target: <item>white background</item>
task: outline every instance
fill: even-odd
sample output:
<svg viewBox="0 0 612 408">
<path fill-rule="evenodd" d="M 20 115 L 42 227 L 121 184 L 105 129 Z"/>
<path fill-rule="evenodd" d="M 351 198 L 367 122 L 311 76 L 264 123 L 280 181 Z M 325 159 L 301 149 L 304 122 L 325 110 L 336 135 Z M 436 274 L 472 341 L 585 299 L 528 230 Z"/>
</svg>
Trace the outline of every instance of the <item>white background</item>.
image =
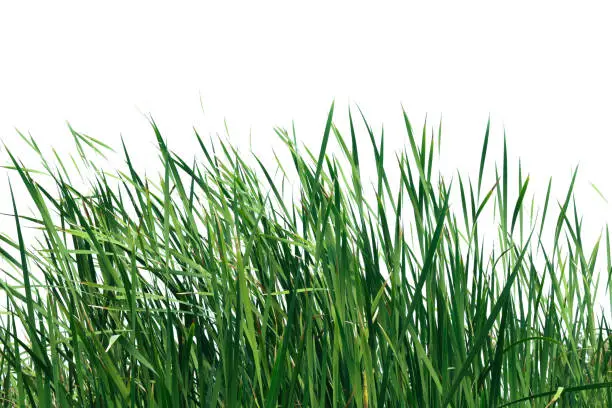
<svg viewBox="0 0 612 408">
<path fill-rule="evenodd" d="M 513 167 L 521 156 L 524 172 L 531 175 L 533 190 L 542 200 L 549 175 L 554 179 L 553 197 L 561 200 L 573 168 L 580 163 L 577 191 L 586 234 L 592 243 L 612 216 L 612 207 L 591 188 L 593 182 L 609 201 L 612 197 L 612 165 L 610 143 L 612 136 L 612 13 L 607 3 L 578 2 L 571 6 L 564 2 L 514 2 L 510 5 L 474 3 L 397 6 L 380 4 L 310 2 L 299 6 L 283 2 L 205 6 L 181 2 L 116 2 L 106 2 L 96 6 L 79 2 L 28 3 L 0 7 L 0 139 L 28 162 L 15 128 L 30 133 L 41 143 L 65 151 L 72 142 L 66 124 L 118 148 L 121 133 L 140 167 L 152 167 L 156 153 L 153 135 L 144 114 L 151 113 L 174 149 L 190 153 L 195 143 L 191 126 L 195 126 L 205 135 L 223 132 L 226 119 L 232 143 L 247 151 L 251 142 L 255 150 L 270 159 L 271 147 L 279 148 L 272 126 L 290 127 L 294 119 L 299 139 L 316 147 L 322 135 L 327 111 L 334 97 L 339 114 L 335 124 L 346 131 L 346 111 L 350 103 L 359 103 L 377 132 L 384 122 L 389 149 L 401 148 L 407 141 L 401 117 L 401 103 L 418 129 L 427 113 L 432 126 L 443 120 L 442 171 L 451 175 L 455 169 L 468 170 L 475 178 L 487 117 L 491 114 L 492 128 L 489 160 L 500 162 L 502 137 L 505 128 Z M 0 211 L 9 212 L 5 171 L 0 169 Z M 7 156 L 1 146 L 0 158 L 5 165 Z"/>
</svg>

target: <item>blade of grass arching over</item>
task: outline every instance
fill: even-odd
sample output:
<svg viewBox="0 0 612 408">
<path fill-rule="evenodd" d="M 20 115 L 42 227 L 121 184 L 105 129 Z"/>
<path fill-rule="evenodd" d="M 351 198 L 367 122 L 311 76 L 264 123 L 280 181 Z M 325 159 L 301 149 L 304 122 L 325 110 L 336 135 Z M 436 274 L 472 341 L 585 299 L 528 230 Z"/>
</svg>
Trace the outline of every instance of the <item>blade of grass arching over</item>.
<svg viewBox="0 0 612 408">
<path fill-rule="evenodd" d="M 563 387 L 563 394 L 568 394 L 581 391 L 590 390 L 604 389 L 608 389 L 612 387 L 612 382 L 602 382 L 604 383 L 591 384 L 587 384 L 579 386 L 571 387 Z M 518 404 L 522 402 L 531 401 L 541 398 L 553 396 L 558 393 L 558 389 L 554 390 L 540 393 L 526 397 L 522 398 L 500 405 L 499 408 L 502 408 Z"/>
</svg>

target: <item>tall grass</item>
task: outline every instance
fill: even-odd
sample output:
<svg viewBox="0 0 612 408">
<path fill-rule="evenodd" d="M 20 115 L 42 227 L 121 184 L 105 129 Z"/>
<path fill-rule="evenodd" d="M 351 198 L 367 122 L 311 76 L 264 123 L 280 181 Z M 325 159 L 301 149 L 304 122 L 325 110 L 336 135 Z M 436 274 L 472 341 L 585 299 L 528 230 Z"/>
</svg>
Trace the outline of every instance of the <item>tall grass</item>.
<svg viewBox="0 0 612 408">
<path fill-rule="evenodd" d="M 575 171 L 564 199 L 556 203 L 549 190 L 532 192 L 522 171 L 511 181 L 505 144 L 499 165 L 493 165 L 488 153 L 489 125 L 480 150 L 479 174 L 446 180 L 433 172 L 440 135 L 416 134 L 404 112 L 407 135 L 406 149 L 392 156 L 385 152 L 383 135 L 376 135 L 361 113 L 350 112 L 346 131 L 334 126 L 332 105 L 318 152 L 298 146 L 293 132 L 275 129 L 291 158 L 273 171 L 257 159 L 240 155 L 230 143 L 205 141 L 195 132 L 201 150 L 195 163 L 172 152 L 152 119 L 151 124 L 160 150 L 160 179 L 148 179 L 132 165 L 131 153 L 124 148 L 126 171 L 96 172 L 85 189 L 72 182 L 65 154 L 51 164 L 32 137 L 21 136 L 40 157 L 43 170 L 35 172 L 8 151 L 13 184 L 22 182 L 34 207 L 5 190 L 2 197 L 13 205 L 14 235 L 0 235 L 0 256 L 4 261 L 0 286 L 4 300 L 0 332 L 0 406 L 185 407 L 189 406 L 420 407 L 568 406 L 577 407 L 612 406 L 612 357 L 609 318 L 594 300 L 599 285 L 607 285 L 612 271 L 609 230 L 590 248 L 585 247 L 573 194 Z M 110 147 L 71 128 L 84 169 L 93 155 L 103 155 Z M 365 151 L 374 158 L 374 180 L 361 179 Z M 38 228 L 36 238 L 23 237 L 26 226 Z M 486 225 L 496 226 L 495 236 L 483 238 Z M 338 155 L 327 154 L 329 141 L 339 148 Z M 292 196 L 285 188 L 291 181 L 299 193 Z M 367 131 L 357 136 L 357 121 Z M 489 185 L 485 175 L 496 175 Z"/>
</svg>

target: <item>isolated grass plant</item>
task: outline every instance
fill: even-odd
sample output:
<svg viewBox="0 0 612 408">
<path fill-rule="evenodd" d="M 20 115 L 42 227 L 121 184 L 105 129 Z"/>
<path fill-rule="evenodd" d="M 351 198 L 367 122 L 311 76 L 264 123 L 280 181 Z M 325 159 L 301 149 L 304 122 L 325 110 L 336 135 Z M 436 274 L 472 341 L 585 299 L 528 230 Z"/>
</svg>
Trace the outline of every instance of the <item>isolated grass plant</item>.
<svg viewBox="0 0 612 408">
<path fill-rule="evenodd" d="M 406 148 L 392 156 L 384 151 L 384 134 L 376 135 L 359 110 L 351 112 L 345 131 L 334 126 L 332 104 L 318 152 L 297 144 L 294 131 L 275 129 L 289 159 L 270 168 L 255 157 L 241 154 L 225 140 L 205 141 L 195 132 L 201 150 L 195 161 L 172 153 L 154 121 L 150 122 L 159 147 L 160 177 L 147 177 L 132 164 L 131 153 L 124 146 L 125 170 L 96 168 L 91 161 L 111 149 L 103 143 L 71 128 L 79 156 L 59 153 L 52 164 L 31 136 L 21 136 L 41 158 L 37 171 L 6 150 L 13 187 L 2 193 L 2 204 L 11 204 L 14 212 L 1 220 L 13 223 L 15 234 L 0 235 L 2 312 L 0 323 L 0 406 L 185 407 L 379 407 L 612 406 L 612 353 L 608 314 L 596 302 L 599 284 L 607 287 L 612 270 L 610 238 L 607 228 L 593 247 L 585 247 L 573 193 L 576 171 L 562 200 L 551 198 L 551 182 L 546 191 L 529 191 L 529 179 L 517 165 L 518 177 L 510 177 L 505 141 L 498 165 L 487 159 L 489 127 L 476 154 L 480 159 L 478 175 L 444 178 L 435 172 L 441 130 L 416 134 L 405 114 Z M 71 181 L 71 164 L 92 171 L 87 187 Z M 362 178 L 366 154 L 376 171 L 371 179 Z M 12 193 L 18 183 L 24 185 L 29 197 Z M 484 234 L 484 226 L 493 227 L 494 234 Z M 327 146 L 338 148 L 333 156 Z"/>
</svg>

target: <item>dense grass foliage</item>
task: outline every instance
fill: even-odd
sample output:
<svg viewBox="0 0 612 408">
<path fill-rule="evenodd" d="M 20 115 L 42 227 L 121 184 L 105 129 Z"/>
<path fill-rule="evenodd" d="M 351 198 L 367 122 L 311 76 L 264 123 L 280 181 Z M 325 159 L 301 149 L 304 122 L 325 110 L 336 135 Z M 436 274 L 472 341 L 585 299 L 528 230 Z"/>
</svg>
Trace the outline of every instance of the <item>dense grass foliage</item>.
<svg viewBox="0 0 612 408">
<path fill-rule="evenodd" d="M 385 156 L 384 135 L 376 135 L 360 113 L 352 113 L 344 131 L 334 126 L 332 104 L 319 151 L 312 152 L 296 143 L 294 132 L 275 129 L 290 158 L 272 171 L 256 158 L 241 155 L 227 142 L 197 139 L 202 150 L 195 162 L 171 152 L 154 121 L 150 121 L 161 152 L 161 177 L 148 178 L 134 166 L 125 147 L 126 171 L 96 169 L 89 159 L 110 149 L 102 143 L 71 128 L 83 168 L 95 170 L 87 189 L 76 186 L 61 153 L 52 165 L 32 138 L 21 135 L 39 156 L 43 170 L 34 171 L 9 153 L 11 181 L 25 185 L 29 202 L 3 190 L 2 200 L 13 205 L 14 235 L 0 235 L 2 312 L 0 323 L 0 406 L 189 407 L 236 406 L 377 407 L 612 406 L 612 357 L 609 318 L 595 303 L 598 284 L 607 286 L 612 269 L 608 229 L 591 249 L 583 245 L 581 221 L 573 199 L 575 172 L 564 200 L 555 201 L 548 190 L 533 192 L 518 165 L 518 177 L 511 180 L 505 146 L 497 166 L 487 159 L 489 126 L 476 155 L 480 157 L 479 174 L 447 180 L 434 172 L 440 132 L 416 134 L 405 114 L 406 150 Z M 362 177 L 365 153 L 374 158 L 375 174 L 372 181 Z M 496 227 L 494 237 L 483 233 L 485 225 Z M 30 238 L 25 227 L 35 227 L 38 233 Z M 337 147 L 338 155 L 328 154 L 328 145 Z"/>
</svg>

